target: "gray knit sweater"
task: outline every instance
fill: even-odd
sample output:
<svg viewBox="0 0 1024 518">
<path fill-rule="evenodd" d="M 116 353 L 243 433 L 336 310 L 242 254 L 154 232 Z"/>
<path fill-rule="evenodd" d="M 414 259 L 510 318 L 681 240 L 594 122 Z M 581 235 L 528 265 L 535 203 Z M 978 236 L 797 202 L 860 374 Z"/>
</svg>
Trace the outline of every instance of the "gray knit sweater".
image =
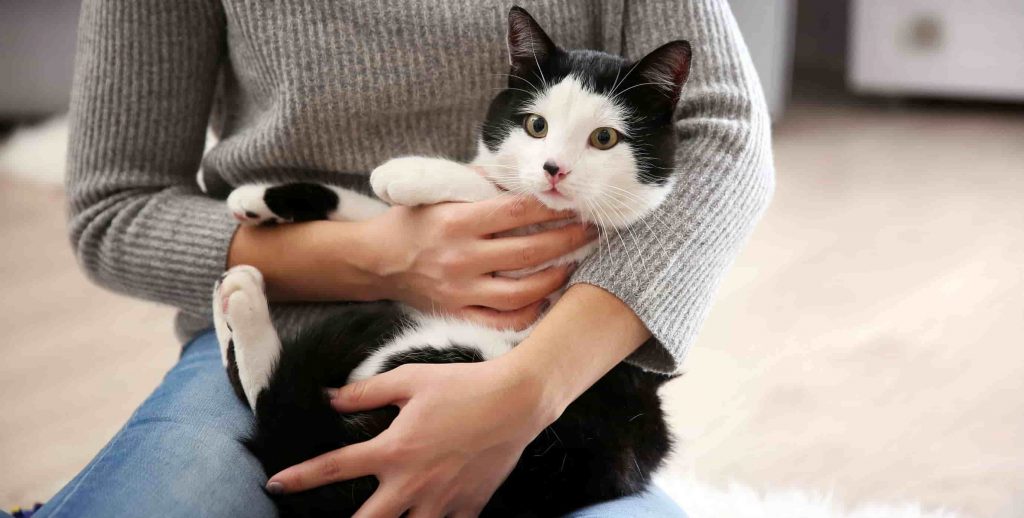
<svg viewBox="0 0 1024 518">
<path fill-rule="evenodd" d="M 502 87 L 507 67 L 504 38 L 508 2 L 421 0 L 413 2 L 282 0 L 86 0 L 83 6 L 72 103 L 68 189 L 71 239 L 82 266 L 95 281 L 109 288 L 180 308 L 177 329 L 183 339 L 210 324 L 210 290 L 224 267 L 235 224 L 222 201 L 204 195 L 195 184 L 197 168 L 229 184 L 311 178 L 360 187 L 373 167 L 396 155 L 421 154 L 469 159 L 488 100 Z M 654 221 L 631 229 L 637 239 L 609 240 L 610 249 L 581 266 L 571 282 L 598 285 L 623 299 L 642 319 L 659 342 L 646 344 L 629 360 L 648 369 L 676 371 L 709 308 L 717 284 L 770 198 L 773 182 L 769 120 L 756 74 L 726 0 L 523 0 L 523 4 L 562 47 L 598 49 L 635 58 L 672 39 L 687 39 L 695 46 L 693 68 L 678 109 L 681 144 L 677 160 L 680 181 Z M 296 326 L 323 306 L 284 305 L 273 308 L 279 327 Z M 204 133 L 211 122 L 222 140 L 203 156 Z M 635 264 L 638 253 L 644 256 L 644 267 Z"/>
</svg>

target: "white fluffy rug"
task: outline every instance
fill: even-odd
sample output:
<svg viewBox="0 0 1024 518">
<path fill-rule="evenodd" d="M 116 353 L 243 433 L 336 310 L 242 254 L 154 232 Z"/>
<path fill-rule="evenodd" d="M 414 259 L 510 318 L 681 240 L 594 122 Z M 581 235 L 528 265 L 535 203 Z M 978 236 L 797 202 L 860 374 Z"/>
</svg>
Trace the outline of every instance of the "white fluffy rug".
<svg viewBox="0 0 1024 518">
<path fill-rule="evenodd" d="M 741 484 L 734 483 L 723 489 L 698 482 L 679 478 L 661 477 L 657 482 L 684 510 L 690 518 L 967 518 L 960 514 L 939 510 L 925 510 L 915 504 L 864 503 L 848 508 L 835 501 L 830 494 L 810 493 L 797 490 L 790 490 L 762 493 Z"/>
</svg>

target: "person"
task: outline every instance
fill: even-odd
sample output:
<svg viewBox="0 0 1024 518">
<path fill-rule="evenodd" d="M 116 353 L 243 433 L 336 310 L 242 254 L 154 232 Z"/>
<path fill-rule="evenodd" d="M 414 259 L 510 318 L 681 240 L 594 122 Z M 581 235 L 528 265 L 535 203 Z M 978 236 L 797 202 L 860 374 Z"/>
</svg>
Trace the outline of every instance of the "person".
<svg viewBox="0 0 1024 518">
<path fill-rule="evenodd" d="M 574 272 L 553 268 L 516 281 L 493 277 L 490 272 L 537 265 L 588 242 L 587 228 L 578 225 L 521 238 L 479 237 L 469 223 L 490 217 L 509 229 L 555 216 L 538 204 L 497 201 L 391 209 L 375 220 L 239 228 L 221 201 L 203 193 L 194 178 L 199 167 L 211 193 L 220 185 L 297 180 L 323 181 L 365 189 L 368 171 L 389 158 L 409 153 L 469 159 L 487 102 L 505 83 L 505 2 L 430 0 L 419 2 L 247 2 L 239 0 L 85 0 L 82 10 L 72 103 L 68 190 L 71 242 L 88 276 L 108 288 L 180 308 L 175 328 L 185 344 L 179 362 L 97 457 L 41 510 L 39 516 L 275 516 L 269 493 L 297 491 L 350 477 L 357 470 L 376 475 L 381 486 L 359 512 L 359 517 L 466 517 L 476 515 L 528 442 L 570 402 L 620 360 L 668 374 L 677 370 L 709 307 L 715 287 L 769 201 L 774 185 L 767 111 L 755 72 L 726 0 L 534 1 L 525 5 L 562 47 L 594 48 L 635 58 L 669 40 L 687 38 L 694 46 L 693 70 L 679 105 L 678 183 L 660 213 L 630 230 L 630 239 L 612 240 Z M 291 329 L 332 303 L 389 299 L 505 326 L 522 327 L 539 316 L 545 296 L 568 283 L 569 289 L 522 344 L 499 361 L 401 369 L 341 388 L 335 397 L 339 407 L 354 410 L 401 402 L 402 409 L 385 442 L 379 438 L 318 457 L 270 478 L 238 441 L 252 427 L 250 412 L 231 392 L 210 327 L 211 287 L 227 266 L 248 263 L 264 271 L 278 329 Z M 654 487 L 643 494 L 581 510 L 573 516 L 683 516 L 671 499 Z M 219 142 L 203 155 L 207 123 L 219 134 Z"/>
</svg>

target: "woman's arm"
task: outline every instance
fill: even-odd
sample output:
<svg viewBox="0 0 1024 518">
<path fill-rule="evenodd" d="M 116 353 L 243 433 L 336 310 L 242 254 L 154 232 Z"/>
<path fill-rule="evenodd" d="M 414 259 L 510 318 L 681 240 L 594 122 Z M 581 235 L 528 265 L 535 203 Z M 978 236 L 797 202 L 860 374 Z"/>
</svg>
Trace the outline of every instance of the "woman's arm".
<svg viewBox="0 0 1024 518">
<path fill-rule="evenodd" d="M 677 109 L 677 129 L 680 141 L 675 159 L 677 183 L 669 197 L 656 213 L 623 232 L 624 239 L 609 239 L 600 254 L 583 264 L 570 283 L 596 285 L 619 298 L 638 315 L 656 339 L 633 354 L 628 360 L 652 371 L 675 372 L 704 320 L 720 280 L 769 202 L 774 186 L 769 117 L 758 78 L 726 0 L 698 0 L 682 2 L 666 0 L 638 0 L 625 3 L 622 52 L 635 58 L 671 39 L 689 39 L 693 48 L 692 68 Z M 576 326 L 570 320 L 561 325 Z"/>
<path fill-rule="evenodd" d="M 475 204 L 471 207 L 440 206 L 422 210 L 395 208 L 373 221 L 357 223 L 322 222 L 238 230 L 223 202 L 207 198 L 197 188 L 194 175 L 199 166 L 218 70 L 225 55 L 225 18 L 218 0 L 87 0 L 82 8 L 72 103 L 68 182 L 71 239 L 81 265 L 94 280 L 111 289 L 173 305 L 193 315 L 210 318 L 210 289 L 227 264 L 250 263 L 264 271 L 274 300 L 355 300 L 398 299 L 424 309 L 442 309 L 488 323 L 522 328 L 538 316 L 542 299 L 565 282 L 566 269 L 552 269 L 521 280 L 493 279 L 487 272 L 533 266 L 573 250 L 588 240 L 585 228 L 576 225 L 543 235 L 511 239 L 488 239 L 488 234 L 464 223 L 500 219 L 507 229 L 563 216 L 533 204 Z"/>
<path fill-rule="evenodd" d="M 571 287 L 524 341 L 503 358 L 512 370 L 519 372 L 541 387 L 539 403 L 544 414 L 558 415 L 583 392 L 647 340 L 652 335 L 632 310 L 616 297 L 600 288 L 585 284 L 578 284 Z"/>
<path fill-rule="evenodd" d="M 92 278 L 106 287 L 148 299 L 171 304 L 197 315 L 208 314 L 210 288 L 222 270 L 235 223 L 226 213 L 221 203 L 203 196 L 194 180 L 200 162 L 218 68 L 225 51 L 225 20 L 218 0 L 86 0 L 82 6 L 70 116 L 71 120 L 67 190 L 69 196 L 71 240 L 81 265 Z"/>
<path fill-rule="evenodd" d="M 553 267 L 519 279 L 493 276 L 492 272 L 530 268 L 564 255 L 592 240 L 596 234 L 583 224 L 573 224 L 527 236 L 491 238 L 492 234 L 536 223 L 569 217 L 533 201 L 504 197 L 473 203 L 452 203 L 419 207 L 394 207 L 371 220 L 356 222 L 322 221 L 266 227 L 242 227 L 233 238 L 228 257 L 228 266 L 243 264 L 255 266 L 262 272 L 272 301 L 399 300 L 425 311 L 440 311 L 497 327 L 525 328 L 537 319 L 546 296 L 563 286 L 570 272 L 569 266 Z"/>
</svg>

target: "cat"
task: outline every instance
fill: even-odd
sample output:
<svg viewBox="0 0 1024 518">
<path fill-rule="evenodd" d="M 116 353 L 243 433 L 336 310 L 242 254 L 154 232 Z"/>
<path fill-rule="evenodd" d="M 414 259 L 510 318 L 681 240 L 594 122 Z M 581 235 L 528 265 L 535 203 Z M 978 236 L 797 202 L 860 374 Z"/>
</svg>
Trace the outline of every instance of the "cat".
<svg viewBox="0 0 1024 518">
<path fill-rule="evenodd" d="M 405 157 L 389 160 L 371 172 L 370 185 L 379 199 L 330 185 L 303 183 L 239 186 L 227 198 L 229 209 L 242 224 L 284 223 L 326 219 L 352 221 L 370 218 L 388 209 L 385 203 L 410 206 L 443 202 L 472 202 L 509 194 L 533 196 L 552 209 L 575 211 L 579 219 L 609 230 L 635 223 L 662 204 L 674 181 L 673 157 L 677 139 L 672 116 L 689 72 L 691 49 L 686 40 L 667 43 L 636 62 L 594 50 L 566 50 L 557 46 L 527 11 L 515 6 L 509 11 L 507 39 L 510 67 L 507 87 L 493 99 L 483 124 L 476 158 L 469 165 L 439 158 Z M 256 431 L 244 442 L 269 474 L 346 445 L 368 440 L 384 430 L 398 413 L 394 407 L 343 415 L 332 409 L 324 391 L 410 363 L 484 362 L 511 350 L 529 331 L 503 330 L 423 313 L 390 302 L 347 305 L 282 341 L 272 325 L 260 271 L 247 265 L 228 270 L 214 288 L 214 321 L 224 363 L 236 392 L 255 411 Z M 528 445 L 519 462 L 485 507 L 483 516 L 559 516 L 580 507 L 641 492 L 673 446 L 657 390 L 670 377 L 621 362 L 566 408 L 563 414 Z M 346 516 L 354 513 L 378 486 L 375 477 L 361 477 L 294 494 L 273 496 L 282 516 Z M 555 262 L 576 261 L 593 251 L 592 245 Z"/>
</svg>

